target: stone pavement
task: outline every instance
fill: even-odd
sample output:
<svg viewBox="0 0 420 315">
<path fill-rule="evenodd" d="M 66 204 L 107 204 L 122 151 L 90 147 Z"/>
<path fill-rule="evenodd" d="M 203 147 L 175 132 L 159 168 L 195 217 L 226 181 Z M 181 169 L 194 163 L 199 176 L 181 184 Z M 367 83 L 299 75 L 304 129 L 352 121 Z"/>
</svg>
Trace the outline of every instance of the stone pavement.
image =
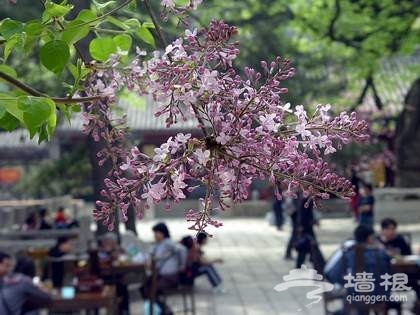
<svg viewBox="0 0 420 315">
<path fill-rule="evenodd" d="M 273 287 L 283 281 L 283 276 L 288 274 L 295 266 L 293 261 L 285 261 L 283 257 L 289 234 L 289 229 L 287 225 L 284 231 L 278 231 L 273 227 L 269 226 L 264 219 L 256 218 L 223 219 L 224 227 L 208 231 L 214 234 L 214 238 L 210 240 L 206 253 L 210 258 L 222 257 L 226 263 L 217 266 L 224 280 L 224 285 L 227 291 L 223 294 L 214 294 L 206 278 L 199 278 L 196 283 L 197 315 L 250 315 L 323 314 L 323 300 L 311 308 L 304 307 L 309 303 L 305 296 L 311 289 L 303 288 L 294 288 L 281 292 L 274 291 Z M 317 232 L 323 253 L 327 257 L 337 248 L 342 240 L 349 238 L 355 225 L 351 219 L 324 219 Z M 173 239 L 177 240 L 191 232 L 187 229 L 188 225 L 183 219 L 171 219 L 166 221 L 170 229 Z M 399 230 L 413 233 L 414 250 L 417 250 L 420 242 L 420 223 L 401 226 Z M 157 221 L 139 222 L 138 228 L 141 240 L 152 241 L 151 226 Z M 137 301 L 132 304 L 132 314 L 142 314 L 142 302 L 134 297 Z M 180 299 L 173 299 L 171 303 L 175 308 L 180 305 Z"/>
</svg>

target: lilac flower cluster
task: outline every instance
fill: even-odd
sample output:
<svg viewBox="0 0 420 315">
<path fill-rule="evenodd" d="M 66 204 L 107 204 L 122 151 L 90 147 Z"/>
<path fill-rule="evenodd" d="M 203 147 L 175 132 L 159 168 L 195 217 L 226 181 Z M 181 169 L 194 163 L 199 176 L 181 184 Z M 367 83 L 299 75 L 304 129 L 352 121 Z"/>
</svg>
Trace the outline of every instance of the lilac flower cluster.
<svg viewBox="0 0 420 315">
<path fill-rule="evenodd" d="M 116 75 L 128 88 L 142 94 L 151 94 L 158 105 L 155 116 L 164 116 L 168 127 L 180 120 L 195 119 L 203 134 L 201 138 L 194 138 L 188 134 L 179 134 L 170 138 L 157 149 L 153 157 L 146 156 L 135 147 L 125 157 L 122 152 L 117 154 L 117 160 L 124 158 L 124 162 L 106 183 L 108 191 L 103 194 L 111 200 L 96 202 L 99 208 L 96 218 L 108 220 L 114 206 L 118 206 L 124 213 L 129 205 L 134 205 L 140 214 L 153 203 L 164 202 L 178 202 L 199 186 L 205 186 L 207 192 L 200 209 L 189 210 L 186 219 L 192 223 L 191 229 L 204 230 L 209 224 L 217 227 L 222 224 L 211 217 L 212 210 L 225 210 L 229 205 L 248 199 L 252 180 L 268 178 L 275 187 L 286 185 L 290 194 L 298 188 L 304 190 L 304 195 L 313 198 L 328 198 L 330 193 L 345 198 L 352 195 L 352 187 L 350 182 L 331 171 L 323 157 L 340 149 L 352 140 L 367 141 L 368 128 L 366 122 L 358 121 L 355 113 L 350 114 L 342 113 L 336 117 L 331 117 L 329 105 L 319 105 L 311 115 L 300 105 L 293 108 L 281 100 L 282 95 L 287 92 L 283 82 L 293 76 L 294 72 L 289 60 L 279 57 L 271 62 L 261 62 L 261 72 L 248 68 L 244 69 L 244 79 L 232 66 L 239 53 L 238 44 L 232 39 L 238 30 L 221 21 L 212 21 L 206 29 L 186 31 L 184 36 L 166 47 L 165 52 L 157 53 L 146 62 L 140 52 L 129 68 Z M 86 127 L 95 136 L 105 129 L 102 118 Z M 172 1 L 165 1 L 164 5 L 170 7 Z M 112 158 L 112 154 L 104 153 L 104 157 Z"/>
</svg>

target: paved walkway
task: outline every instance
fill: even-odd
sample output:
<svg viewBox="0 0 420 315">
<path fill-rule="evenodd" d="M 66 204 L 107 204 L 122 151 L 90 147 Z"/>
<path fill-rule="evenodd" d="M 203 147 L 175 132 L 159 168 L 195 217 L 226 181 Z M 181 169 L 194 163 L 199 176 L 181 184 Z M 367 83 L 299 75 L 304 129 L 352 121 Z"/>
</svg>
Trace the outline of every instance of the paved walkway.
<svg viewBox="0 0 420 315">
<path fill-rule="evenodd" d="M 227 290 L 226 294 L 213 294 L 210 286 L 206 279 L 200 278 L 196 283 L 197 315 L 251 315 L 324 314 L 322 301 L 311 308 L 304 307 L 308 302 L 305 296 L 310 289 L 302 288 L 292 288 L 283 292 L 277 292 L 272 289 L 277 284 L 283 282 L 283 276 L 289 273 L 294 267 L 294 262 L 282 260 L 290 229 L 286 227 L 284 231 L 278 231 L 273 227 L 268 226 L 265 220 L 255 218 L 251 219 L 225 219 L 223 227 L 212 231 L 215 237 L 210 240 L 206 253 L 209 257 L 221 257 L 225 260 L 224 264 L 217 266 L 224 280 L 224 285 Z M 336 249 L 341 241 L 351 236 L 355 224 L 349 219 L 324 219 L 317 233 L 323 253 L 327 257 Z M 187 223 L 182 219 L 167 221 L 173 238 L 177 240 L 188 233 Z M 151 227 L 156 221 L 140 222 L 138 226 L 141 240 L 152 240 Z M 401 226 L 401 230 L 413 233 L 413 244 L 420 244 L 420 223 Z M 138 301 L 132 304 L 132 314 L 141 314 L 142 308 L 142 302 Z M 174 300 L 172 305 L 179 305 L 180 301 Z"/>
</svg>

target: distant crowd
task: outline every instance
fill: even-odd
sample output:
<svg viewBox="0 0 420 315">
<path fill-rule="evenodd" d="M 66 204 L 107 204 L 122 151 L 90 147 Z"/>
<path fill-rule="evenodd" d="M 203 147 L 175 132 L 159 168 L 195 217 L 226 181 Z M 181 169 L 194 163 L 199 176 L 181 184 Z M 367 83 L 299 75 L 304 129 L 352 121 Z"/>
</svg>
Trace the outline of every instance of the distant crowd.
<svg viewBox="0 0 420 315">
<path fill-rule="evenodd" d="M 20 227 L 21 231 L 47 230 L 54 229 L 68 229 L 78 227 L 78 223 L 77 220 L 71 218 L 66 212 L 64 207 L 59 207 L 55 212 L 53 217 L 50 217 L 50 214 L 47 208 L 42 208 L 37 212 L 31 212 L 27 217 L 24 222 Z"/>
<path fill-rule="evenodd" d="M 145 306 L 159 309 L 162 314 L 172 314 L 172 311 L 164 301 L 163 296 L 165 290 L 176 289 L 180 286 L 193 286 L 195 278 L 202 276 L 206 276 L 215 293 L 223 293 L 222 279 L 215 267 L 215 263 L 223 263 L 222 259 L 209 259 L 204 253 L 204 248 L 209 238 L 206 233 L 200 233 L 195 236 L 185 236 L 178 242 L 172 240 L 167 224 L 161 222 L 152 227 L 155 243 L 148 253 L 141 253 L 144 258 L 141 263 L 148 271 L 148 275 L 141 288 L 140 292 L 145 302 Z M 54 296 L 62 287 L 69 285 L 66 281 L 66 257 L 76 252 L 73 241 L 67 237 L 59 237 L 55 245 L 48 250 L 48 263 L 43 266 L 42 274 L 37 274 L 37 269 L 33 260 L 27 255 L 21 255 L 12 258 L 8 253 L 0 252 L 0 315 L 37 315 L 39 309 L 53 302 Z M 124 247 L 119 243 L 119 239 L 115 233 L 109 232 L 97 238 L 95 249 L 96 258 L 91 255 L 92 248 L 89 252 L 89 263 L 94 264 L 93 260 L 97 260 L 100 266 L 111 266 L 121 260 L 123 256 L 135 257 L 140 254 L 129 247 Z M 130 303 L 127 285 L 122 282 L 116 282 L 116 292 L 118 299 L 118 306 L 120 314 L 125 315 L 129 314 L 129 307 Z M 63 211 L 59 209 L 55 216 L 54 225 L 48 225 L 47 230 L 57 225 L 63 228 L 67 219 L 62 215 Z M 37 228 L 46 227 L 42 224 L 45 212 L 41 210 L 39 214 L 40 220 L 37 224 Z M 139 258 L 132 261 L 140 262 Z M 104 281 L 110 280 L 103 276 Z"/>
</svg>

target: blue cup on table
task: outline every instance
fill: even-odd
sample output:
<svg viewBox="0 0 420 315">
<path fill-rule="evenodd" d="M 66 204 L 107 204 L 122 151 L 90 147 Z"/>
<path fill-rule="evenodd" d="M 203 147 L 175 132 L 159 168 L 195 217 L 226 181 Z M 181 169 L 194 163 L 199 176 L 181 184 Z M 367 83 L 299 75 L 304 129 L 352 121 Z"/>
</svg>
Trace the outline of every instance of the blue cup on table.
<svg viewBox="0 0 420 315">
<path fill-rule="evenodd" d="M 73 299 L 75 296 L 75 288 L 70 286 L 66 286 L 61 288 L 61 297 L 64 299 Z"/>
</svg>

